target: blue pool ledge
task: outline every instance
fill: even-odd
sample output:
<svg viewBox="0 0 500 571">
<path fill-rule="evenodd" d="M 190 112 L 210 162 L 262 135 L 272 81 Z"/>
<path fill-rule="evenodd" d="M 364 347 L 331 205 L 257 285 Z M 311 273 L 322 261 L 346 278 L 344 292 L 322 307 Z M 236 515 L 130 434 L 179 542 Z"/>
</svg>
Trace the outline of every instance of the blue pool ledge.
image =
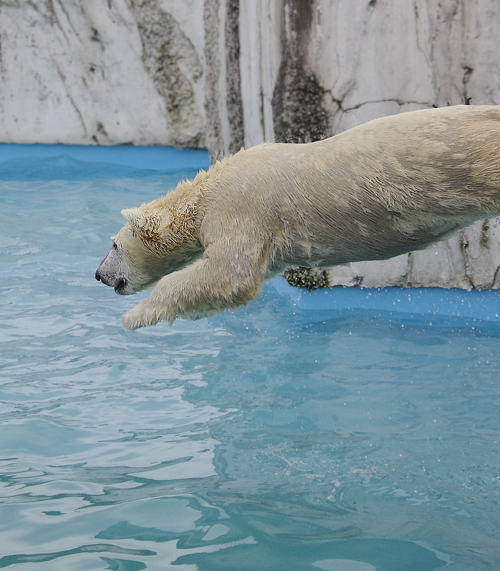
<svg viewBox="0 0 500 571">
<path fill-rule="evenodd" d="M 154 147 L 129 145 L 111 146 L 97 146 L 52 144 L 53 145 L 0 143 L 0 180 L 9 181 L 85 180 L 131 178 L 136 178 L 184 172 L 192 173 L 201 169 L 207 170 L 210 165 L 209 153 L 205 150 L 193 149 L 179 149 L 174 147 L 158 146 Z"/>
<path fill-rule="evenodd" d="M 388 287 L 384 288 L 332 287 L 310 291 L 290 286 L 282 277 L 272 280 L 273 287 L 280 293 L 289 296 L 299 309 L 308 310 L 340 310 L 381 311 L 407 314 L 465 318 L 494 322 L 500 322 L 500 290 L 473 290 L 430 288 L 410 288 Z"/>
</svg>

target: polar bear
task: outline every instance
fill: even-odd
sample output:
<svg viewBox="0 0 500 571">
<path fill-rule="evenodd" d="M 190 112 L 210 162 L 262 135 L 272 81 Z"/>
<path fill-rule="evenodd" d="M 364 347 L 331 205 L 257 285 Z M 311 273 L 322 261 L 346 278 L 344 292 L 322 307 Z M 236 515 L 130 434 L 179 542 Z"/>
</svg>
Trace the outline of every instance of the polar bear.
<svg viewBox="0 0 500 571">
<path fill-rule="evenodd" d="M 385 259 L 417 249 L 422 249 L 478 219 L 500 213 L 500 106 L 457 106 L 411 112 L 375 120 L 328 139 L 308 144 L 261 144 L 218 162 L 206 172 L 201 171 L 192 182 L 184 181 L 165 196 L 139 207 L 122 211 L 127 223 L 112 240 L 112 248 L 97 270 L 95 277 L 121 294 L 130 294 L 154 286 L 151 294 L 123 316 L 123 328 L 132 329 L 155 324 L 160 320 L 172 323 L 177 317 L 197 318 L 247 303 L 257 295 L 261 282 L 292 266 L 331 266 L 356 261 Z"/>
</svg>

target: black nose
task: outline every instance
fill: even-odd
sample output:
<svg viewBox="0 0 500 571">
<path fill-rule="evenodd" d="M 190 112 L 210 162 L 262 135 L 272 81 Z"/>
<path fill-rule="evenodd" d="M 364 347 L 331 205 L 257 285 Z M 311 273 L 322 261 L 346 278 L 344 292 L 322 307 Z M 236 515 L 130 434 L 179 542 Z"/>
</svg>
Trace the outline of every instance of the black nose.
<svg viewBox="0 0 500 571">
<path fill-rule="evenodd" d="M 97 281 L 101 281 L 101 276 L 99 272 L 99 270 L 97 270 L 95 274 L 95 278 Z"/>
</svg>

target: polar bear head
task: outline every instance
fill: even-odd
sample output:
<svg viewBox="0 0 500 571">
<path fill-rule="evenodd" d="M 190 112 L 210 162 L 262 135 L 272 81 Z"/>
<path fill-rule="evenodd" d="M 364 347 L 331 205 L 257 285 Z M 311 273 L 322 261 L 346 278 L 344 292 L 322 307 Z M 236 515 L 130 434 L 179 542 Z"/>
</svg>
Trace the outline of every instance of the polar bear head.
<svg viewBox="0 0 500 571">
<path fill-rule="evenodd" d="M 95 274 L 96 279 L 114 288 L 116 293 L 124 295 L 135 293 L 153 285 L 164 276 L 182 268 L 201 256 L 203 249 L 199 240 L 199 222 L 195 206 L 189 203 L 173 204 L 166 206 L 158 201 L 154 201 L 141 207 L 123 210 L 122 214 L 128 222 L 112 239 L 113 244 L 109 253 L 102 261 Z"/>
</svg>

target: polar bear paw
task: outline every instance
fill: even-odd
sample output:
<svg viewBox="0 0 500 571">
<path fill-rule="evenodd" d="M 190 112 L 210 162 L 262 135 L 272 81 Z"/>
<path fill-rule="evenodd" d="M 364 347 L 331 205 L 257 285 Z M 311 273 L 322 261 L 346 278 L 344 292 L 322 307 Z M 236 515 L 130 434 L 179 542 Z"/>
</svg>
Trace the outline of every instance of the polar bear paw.
<svg viewBox="0 0 500 571">
<path fill-rule="evenodd" d="M 122 325 L 125 330 L 135 330 L 142 327 L 156 325 L 160 319 L 148 306 L 146 299 L 137 305 L 122 316 Z"/>
</svg>

